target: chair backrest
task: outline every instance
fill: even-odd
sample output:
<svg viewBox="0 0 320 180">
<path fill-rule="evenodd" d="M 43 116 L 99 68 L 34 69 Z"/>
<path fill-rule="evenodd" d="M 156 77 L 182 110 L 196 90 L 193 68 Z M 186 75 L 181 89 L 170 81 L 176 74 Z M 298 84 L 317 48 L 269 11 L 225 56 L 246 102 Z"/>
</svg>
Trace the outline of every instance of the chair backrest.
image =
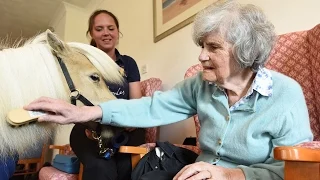
<svg viewBox="0 0 320 180">
<path fill-rule="evenodd" d="M 156 91 L 161 90 L 162 85 L 162 81 L 158 78 L 149 78 L 149 79 L 142 81 L 141 80 L 141 85 L 142 95 L 145 96 L 152 96 L 152 94 Z M 146 135 L 145 139 L 146 143 L 152 143 L 156 142 L 158 136 L 157 127 L 152 127 L 154 128 L 147 128 L 146 131 Z"/>
<path fill-rule="evenodd" d="M 30 175 L 38 173 L 42 166 L 43 166 L 45 157 L 47 150 L 47 145 L 42 143 L 38 143 L 42 145 L 42 146 L 38 149 L 42 151 L 34 153 L 34 155 L 30 155 L 30 157 L 19 157 L 19 161 L 17 163 L 16 169 L 14 174 L 12 175 L 15 176 L 23 176 Z"/>
<path fill-rule="evenodd" d="M 82 180 L 82 177 L 83 167 L 81 164 L 80 167 L 79 174 L 70 174 L 66 172 L 61 171 L 57 169 L 53 166 L 48 166 L 42 167 L 39 173 L 39 180 L 57 179 L 70 180 Z M 70 145 L 68 144 L 64 145 L 51 145 L 50 144 L 49 149 L 56 150 L 58 150 L 58 154 L 69 155 L 75 155 Z"/>
<path fill-rule="evenodd" d="M 320 91 L 319 93 L 320 87 L 320 24 L 309 30 L 289 33 L 278 36 L 278 39 L 268 61 L 266 65 L 267 68 L 280 72 L 296 80 L 301 86 L 303 90 L 308 108 L 311 127 L 314 135 L 314 140 L 320 140 Z"/>
<path fill-rule="evenodd" d="M 195 65 L 194 65 L 187 69 L 187 70 L 184 76 L 184 79 L 191 77 L 197 74 L 198 72 L 203 70 L 202 66 L 200 65 L 202 64 L 197 64 Z M 200 124 L 198 117 L 198 115 L 194 115 L 196 116 L 193 116 L 196 130 L 196 139 L 197 139 L 196 143 L 197 147 L 201 148 L 200 147 L 199 141 L 199 137 L 200 127 L 201 127 Z"/>
<path fill-rule="evenodd" d="M 311 127 L 314 135 L 314 140 L 320 141 L 320 24 L 319 24 L 310 30 L 295 32 L 279 35 L 276 43 L 270 55 L 270 57 L 266 65 L 267 68 L 280 72 L 296 80 L 301 86 L 303 90 L 308 108 Z M 186 72 L 184 78 L 190 77 L 196 74 L 200 71 L 202 71 L 202 67 L 199 63 L 190 67 Z M 197 138 L 200 130 L 200 124 L 197 116 L 194 116 Z M 197 144 L 199 147 L 198 141 Z"/>
</svg>

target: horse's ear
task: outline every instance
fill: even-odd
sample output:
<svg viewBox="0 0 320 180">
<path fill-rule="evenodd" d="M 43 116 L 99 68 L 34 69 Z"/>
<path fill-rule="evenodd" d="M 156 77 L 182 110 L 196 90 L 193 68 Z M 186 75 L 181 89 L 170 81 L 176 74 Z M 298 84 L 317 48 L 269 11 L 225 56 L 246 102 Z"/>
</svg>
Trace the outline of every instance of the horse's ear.
<svg viewBox="0 0 320 180">
<path fill-rule="evenodd" d="M 69 49 L 67 44 L 66 44 L 61 40 L 53 33 L 48 29 L 46 32 L 47 40 L 47 41 L 49 45 L 53 50 L 54 51 L 59 54 L 63 54 L 67 52 L 68 50 Z"/>
</svg>

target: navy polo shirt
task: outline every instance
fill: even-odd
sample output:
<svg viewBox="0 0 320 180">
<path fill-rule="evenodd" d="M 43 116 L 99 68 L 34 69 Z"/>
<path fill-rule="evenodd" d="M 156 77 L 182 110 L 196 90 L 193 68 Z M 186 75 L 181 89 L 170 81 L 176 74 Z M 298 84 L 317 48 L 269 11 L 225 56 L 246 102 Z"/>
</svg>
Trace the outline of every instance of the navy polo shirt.
<svg viewBox="0 0 320 180">
<path fill-rule="evenodd" d="M 129 83 L 131 82 L 135 82 L 140 81 L 140 75 L 138 67 L 135 61 L 132 57 L 125 55 L 121 55 L 117 49 L 115 50 L 116 56 L 116 61 L 115 61 L 118 65 L 119 66 L 124 69 L 124 79 L 125 81 L 123 85 L 120 85 L 108 83 L 106 82 L 107 85 L 109 89 L 113 94 L 113 95 L 119 99 L 129 99 Z"/>
</svg>

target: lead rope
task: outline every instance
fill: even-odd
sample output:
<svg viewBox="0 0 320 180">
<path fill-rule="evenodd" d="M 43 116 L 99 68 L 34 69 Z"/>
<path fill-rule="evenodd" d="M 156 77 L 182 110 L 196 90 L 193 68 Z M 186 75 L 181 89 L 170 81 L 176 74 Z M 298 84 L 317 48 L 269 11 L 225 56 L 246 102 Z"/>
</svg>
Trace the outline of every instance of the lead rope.
<svg viewBox="0 0 320 180">
<path fill-rule="evenodd" d="M 106 159 L 110 159 L 115 153 L 116 149 L 110 148 L 105 148 L 103 142 L 102 137 L 101 139 L 101 135 L 97 135 L 96 131 L 91 130 L 93 139 L 97 140 L 98 142 L 99 152 L 99 156 L 104 158 Z"/>
</svg>

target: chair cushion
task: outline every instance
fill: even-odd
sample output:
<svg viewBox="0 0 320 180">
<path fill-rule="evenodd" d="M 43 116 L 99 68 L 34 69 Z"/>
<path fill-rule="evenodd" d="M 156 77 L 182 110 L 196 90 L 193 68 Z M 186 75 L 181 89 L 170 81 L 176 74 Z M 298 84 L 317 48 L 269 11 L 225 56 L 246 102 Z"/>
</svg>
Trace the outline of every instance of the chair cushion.
<svg viewBox="0 0 320 180">
<path fill-rule="evenodd" d="M 302 143 L 296 146 L 298 147 L 302 147 L 310 149 L 315 149 L 320 150 L 320 141 L 311 141 L 313 142 L 308 142 Z"/>
<path fill-rule="evenodd" d="M 187 69 L 187 70 L 184 76 L 184 79 L 194 76 L 199 72 L 203 70 L 203 68 L 201 64 L 197 64 L 195 65 L 194 65 Z M 198 149 L 193 152 L 198 152 L 199 155 L 200 151 L 199 136 L 201 126 L 200 123 L 199 118 L 198 120 L 198 115 L 195 115 L 193 116 L 196 130 L 197 148 Z"/>
<path fill-rule="evenodd" d="M 156 91 L 161 90 L 162 81 L 158 78 L 151 78 L 147 79 L 143 81 L 141 81 L 141 89 L 143 96 L 152 96 L 152 94 Z"/>
<path fill-rule="evenodd" d="M 142 95 L 145 96 L 152 96 L 152 94 L 156 91 L 157 91 L 161 90 L 162 82 L 159 78 L 151 78 L 141 81 L 141 87 Z M 155 142 L 157 138 L 157 127 L 152 127 L 154 128 L 146 128 L 146 133 L 145 142 L 148 143 Z"/>
<path fill-rule="evenodd" d="M 317 76 L 315 73 L 315 65 L 312 64 L 312 59 L 310 55 L 310 47 L 311 47 L 308 36 L 309 31 L 301 31 L 299 32 L 295 32 L 284 34 L 279 36 L 274 48 L 270 55 L 270 58 L 266 65 L 267 68 L 277 71 L 286 75 L 296 80 L 301 86 L 303 90 L 308 108 L 311 126 L 315 138 L 315 140 L 319 140 L 319 132 L 318 128 L 319 124 L 318 120 L 320 111 L 318 110 L 319 102 L 316 97 L 316 90 L 314 80 Z"/>
<path fill-rule="evenodd" d="M 319 119 L 320 113 L 320 90 L 319 92 L 320 86 L 320 75 L 319 77 L 320 71 L 320 24 L 315 27 L 307 32 L 307 39 L 309 46 L 310 63 L 312 72 L 312 77 L 314 89 L 313 90 L 315 99 L 311 100 L 315 102 L 315 107 L 314 112 L 311 112 L 313 116 L 310 115 L 310 122 L 314 135 L 314 139 L 318 141 L 320 140 L 320 117 Z"/>
<path fill-rule="evenodd" d="M 185 74 L 184 76 L 184 80 L 185 79 L 189 77 L 191 77 L 197 74 L 198 72 L 203 70 L 203 68 L 201 64 L 197 64 L 195 65 L 194 65 L 189 68 L 188 69 Z"/>
<path fill-rule="evenodd" d="M 41 169 L 39 173 L 39 180 L 77 180 L 78 178 L 78 174 L 69 174 L 61 171 L 53 167 L 49 166 L 41 168 Z"/>
</svg>

